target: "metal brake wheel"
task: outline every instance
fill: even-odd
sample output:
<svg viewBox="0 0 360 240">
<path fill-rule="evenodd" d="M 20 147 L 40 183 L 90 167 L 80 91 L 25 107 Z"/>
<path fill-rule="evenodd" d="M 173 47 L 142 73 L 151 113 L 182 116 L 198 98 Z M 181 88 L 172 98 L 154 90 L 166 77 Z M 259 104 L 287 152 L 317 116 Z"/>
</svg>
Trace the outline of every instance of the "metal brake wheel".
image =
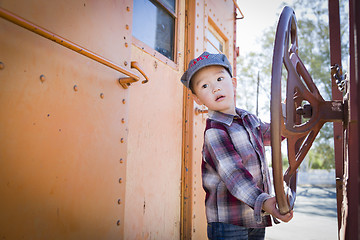
<svg viewBox="0 0 360 240">
<path fill-rule="evenodd" d="M 321 96 L 310 75 L 298 55 L 297 24 L 295 14 L 292 8 L 286 6 L 281 13 L 278 24 L 275 38 L 272 67 L 271 92 L 270 110 L 271 114 L 271 139 L 272 161 L 274 187 L 277 203 L 281 214 L 285 214 L 293 209 L 296 195 L 296 177 L 298 168 L 309 150 L 316 136 L 323 125 L 326 121 L 322 119 L 321 107 L 327 104 Z M 281 142 L 285 137 L 287 140 L 287 153 L 289 168 L 283 173 L 283 164 L 281 150 Z M 283 65 L 287 72 L 286 85 L 285 111 L 283 114 L 282 105 L 282 73 Z"/>
</svg>

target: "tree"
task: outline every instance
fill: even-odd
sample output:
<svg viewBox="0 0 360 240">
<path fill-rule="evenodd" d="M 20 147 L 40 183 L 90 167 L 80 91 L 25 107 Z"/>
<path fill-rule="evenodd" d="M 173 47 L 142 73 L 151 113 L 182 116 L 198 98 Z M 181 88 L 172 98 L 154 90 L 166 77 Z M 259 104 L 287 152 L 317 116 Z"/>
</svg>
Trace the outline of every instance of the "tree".
<svg viewBox="0 0 360 240">
<path fill-rule="evenodd" d="M 330 52 L 329 45 L 328 8 L 328 0 L 294 0 L 290 5 L 296 13 L 298 29 L 299 55 L 313 79 L 321 94 L 325 100 L 331 100 Z M 262 47 L 261 52 L 252 52 L 244 56 L 239 57 L 237 66 L 239 83 L 238 92 L 238 106 L 242 107 L 250 111 L 255 112 L 256 107 L 254 97 L 256 96 L 257 78 L 260 77 L 260 86 L 259 117 L 267 121 L 270 121 L 270 88 L 273 47 L 277 22 L 275 25 L 266 30 L 263 34 L 259 42 Z M 323 168 L 328 169 L 334 167 L 334 159 L 333 132 L 332 123 L 326 123 L 320 131 L 308 155 L 310 164 L 314 168 Z M 342 36 L 342 50 L 343 65 L 347 66 L 348 46 L 347 23 L 348 16 L 346 8 L 347 1 L 341 0 L 340 3 L 341 30 Z M 285 5 L 284 3 L 279 8 L 279 13 Z M 286 74 L 285 69 L 282 74 Z"/>
</svg>

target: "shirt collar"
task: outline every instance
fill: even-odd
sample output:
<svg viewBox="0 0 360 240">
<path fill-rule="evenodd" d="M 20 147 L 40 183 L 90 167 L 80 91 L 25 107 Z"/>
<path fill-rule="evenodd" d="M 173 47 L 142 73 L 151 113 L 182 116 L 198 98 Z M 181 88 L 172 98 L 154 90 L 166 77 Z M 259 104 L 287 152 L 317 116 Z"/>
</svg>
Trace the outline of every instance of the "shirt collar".
<svg viewBox="0 0 360 240">
<path fill-rule="evenodd" d="M 248 113 L 244 110 L 236 108 L 236 110 L 235 108 L 237 115 L 227 114 L 221 112 L 209 110 L 208 113 L 209 119 L 220 122 L 229 126 L 231 125 L 234 119 L 239 118 L 244 118 Z"/>
</svg>

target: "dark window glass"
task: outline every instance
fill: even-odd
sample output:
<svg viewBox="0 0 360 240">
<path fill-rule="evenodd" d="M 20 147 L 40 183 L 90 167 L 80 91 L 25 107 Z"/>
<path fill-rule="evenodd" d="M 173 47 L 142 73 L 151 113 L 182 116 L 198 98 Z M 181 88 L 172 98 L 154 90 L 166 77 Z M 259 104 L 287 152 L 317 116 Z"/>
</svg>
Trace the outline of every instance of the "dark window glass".
<svg viewBox="0 0 360 240">
<path fill-rule="evenodd" d="M 147 0 L 134 0 L 133 26 L 132 31 L 133 36 L 148 45 L 168 58 L 174 61 L 174 42 L 175 20 L 160 4 Z M 174 2 L 174 1 L 167 0 L 162 2 Z M 175 3 L 173 4 L 175 8 Z"/>
<path fill-rule="evenodd" d="M 161 1 L 163 5 L 164 4 L 167 8 L 173 12 L 175 12 L 175 0 L 160 0 L 160 3 Z"/>
</svg>

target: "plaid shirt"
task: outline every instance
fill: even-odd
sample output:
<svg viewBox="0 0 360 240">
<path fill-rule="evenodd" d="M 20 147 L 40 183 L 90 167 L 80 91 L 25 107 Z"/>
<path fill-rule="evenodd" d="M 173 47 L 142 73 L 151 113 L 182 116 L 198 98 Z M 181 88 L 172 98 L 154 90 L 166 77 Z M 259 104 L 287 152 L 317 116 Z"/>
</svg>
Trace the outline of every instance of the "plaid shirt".
<svg viewBox="0 0 360 240">
<path fill-rule="evenodd" d="M 237 114 L 236 116 L 224 114 L 220 112 L 209 111 L 204 137 L 202 170 L 203 186 L 206 193 L 206 214 L 208 222 L 222 222 L 252 228 L 271 226 L 271 220 L 270 216 L 262 211 L 262 205 L 265 200 L 271 197 L 269 194 L 270 190 L 270 180 L 269 171 L 264 154 L 264 145 L 270 145 L 270 125 L 261 121 L 255 116 L 241 109 L 236 109 Z"/>
</svg>

